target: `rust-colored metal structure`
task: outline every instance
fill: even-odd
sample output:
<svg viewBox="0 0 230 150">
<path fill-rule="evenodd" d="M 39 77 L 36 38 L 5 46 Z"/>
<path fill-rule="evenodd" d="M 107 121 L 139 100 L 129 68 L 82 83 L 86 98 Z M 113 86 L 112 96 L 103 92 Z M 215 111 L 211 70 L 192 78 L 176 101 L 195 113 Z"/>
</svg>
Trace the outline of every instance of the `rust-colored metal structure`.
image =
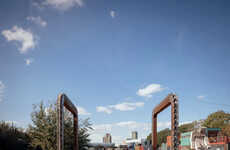
<svg viewBox="0 0 230 150">
<path fill-rule="evenodd" d="M 61 94 L 58 96 L 57 105 L 58 118 L 57 137 L 57 150 L 64 150 L 64 107 L 68 109 L 73 115 L 74 127 L 74 150 L 78 150 L 79 149 L 78 142 L 78 113 L 77 108 L 76 108 L 65 94 Z"/>
<path fill-rule="evenodd" d="M 179 146 L 178 131 L 178 124 L 179 120 L 178 107 L 178 99 L 176 95 L 174 94 L 169 94 L 164 100 L 153 109 L 152 116 L 152 142 L 153 150 L 157 150 L 157 115 L 169 106 L 171 105 L 171 129 L 172 145 L 171 150 L 179 150 Z"/>
</svg>

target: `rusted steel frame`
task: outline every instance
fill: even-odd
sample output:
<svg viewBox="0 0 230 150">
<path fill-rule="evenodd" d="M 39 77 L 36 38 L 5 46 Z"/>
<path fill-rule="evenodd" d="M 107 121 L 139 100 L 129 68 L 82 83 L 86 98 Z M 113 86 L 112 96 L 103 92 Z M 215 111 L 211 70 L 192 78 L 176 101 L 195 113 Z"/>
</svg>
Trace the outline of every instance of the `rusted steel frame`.
<svg viewBox="0 0 230 150">
<path fill-rule="evenodd" d="M 178 150 L 179 148 L 179 138 L 178 127 L 179 123 L 178 120 L 179 122 L 178 106 L 178 101 L 177 96 L 173 95 L 175 96 L 172 96 L 171 103 L 171 131 L 172 145 L 172 149 L 170 150 Z"/>
<path fill-rule="evenodd" d="M 178 150 L 178 139 L 178 118 L 179 120 L 178 111 L 178 99 L 176 95 L 174 94 L 169 94 L 162 102 L 153 109 L 152 118 L 152 144 L 153 150 L 157 150 L 157 115 L 169 106 L 171 105 L 171 132 L 172 142 L 172 146 L 171 150 Z"/>
<path fill-rule="evenodd" d="M 68 109 L 73 115 L 74 127 L 74 150 L 78 150 L 79 149 L 78 144 L 78 113 L 77 108 L 76 108 L 65 94 L 61 94 L 58 96 L 57 105 L 58 118 L 57 135 L 57 150 L 64 150 L 64 107 Z"/>
<path fill-rule="evenodd" d="M 157 148 L 157 115 L 152 115 L 152 142 L 153 150 L 156 150 Z"/>
<path fill-rule="evenodd" d="M 169 94 L 162 102 L 161 100 L 161 103 L 156 106 L 153 111 L 154 115 L 156 115 L 161 112 L 166 108 L 171 105 L 171 95 L 173 94 Z"/>
</svg>

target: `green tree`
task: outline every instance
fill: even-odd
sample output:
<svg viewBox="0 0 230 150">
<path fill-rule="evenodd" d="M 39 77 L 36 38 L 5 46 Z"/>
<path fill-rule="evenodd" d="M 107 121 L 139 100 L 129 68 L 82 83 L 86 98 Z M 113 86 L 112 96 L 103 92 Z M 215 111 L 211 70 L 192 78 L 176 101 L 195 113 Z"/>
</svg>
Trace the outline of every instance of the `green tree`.
<svg viewBox="0 0 230 150">
<path fill-rule="evenodd" d="M 1 121 L 0 124 L 0 149 L 3 150 L 10 150 L 14 149 L 21 150 L 27 150 L 32 148 L 29 146 L 30 139 L 26 132 L 21 128 L 16 127 L 12 122 L 12 124 Z"/>
<path fill-rule="evenodd" d="M 157 146 L 159 147 L 162 143 L 166 143 L 167 139 L 167 135 L 168 137 L 171 133 L 171 130 L 169 128 L 165 128 L 167 129 L 164 129 L 158 132 L 157 135 L 157 144 L 158 142 Z M 147 138 L 147 140 L 151 140 L 152 134 L 150 133 Z"/>
<path fill-rule="evenodd" d="M 228 125 L 226 125 L 223 129 L 223 133 L 228 136 L 230 137 L 230 124 Z"/>
<path fill-rule="evenodd" d="M 225 133 L 223 134 L 228 134 L 227 129 L 230 127 L 228 127 L 230 123 L 230 113 L 225 112 L 221 110 L 210 114 L 205 120 L 203 124 L 203 126 L 210 128 L 221 128 L 223 132 L 226 130 L 227 133 Z"/>
<path fill-rule="evenodd" d="M 166 143 L 167 139 L 168 138 L 166 137 L 171 135 L 171 130 L 169 128 L 165 128 L 167 129 L 164 129 L 158 132 L 157 135 L 158 145 L 159 147 L 162 143 Z M 191 131 L 194 129 L 194 122 L 185 124 L 179 126 L 179 128 L 178 128 L 180 133 Z M 151 140 L 152 133 L 151 135 L 151 133 L 147 136 L 147 140 Z"/>
<path fill-rule="evenodd" d="M 49 104 L 46 108 L 42 101 L 39 105 L 34 105 L 34 108 L 32 113 L 31 114 L 33 125 L 29 125 L 28 132 L 31 138 L 31 144 L 32 146 L 38 148 L 36 149 L 49 150 L 56 150 L 57 148 L 57 143 L 56 139 L 57 135 L 57 117 L 56 104 Z M 73 121 L 72 116 L 69 111 L 64 111 L 64 142 L 64 149 L 67 150 L 72 150 L 73 148 L 73 141 L 74 137 L 73 130 Z M 80 120 L 79 123 L 79 130 L 78 134 L 79 146 L 80 150 L 84 150 L 84 147 L 88 144 L 89 140 L 89 130 L 92 130 L 90 122 L 89 124 L 89 119 L 84 119 L 86 120 Z"/>
<path fill-rule="evenodd" d="M 188 123 L 180 125 L 179 128 L 178 128 L 180 133 L 188 132 L 193 130 L 194 128 L 195 122 L 191 122 L 193 123 Z"/>
</svg>

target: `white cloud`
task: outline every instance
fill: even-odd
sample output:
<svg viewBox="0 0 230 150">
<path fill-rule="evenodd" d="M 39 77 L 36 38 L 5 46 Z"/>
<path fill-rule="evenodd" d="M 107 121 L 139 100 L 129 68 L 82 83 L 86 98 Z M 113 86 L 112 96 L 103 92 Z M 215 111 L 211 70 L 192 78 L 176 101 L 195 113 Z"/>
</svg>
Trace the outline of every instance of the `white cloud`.
<svg viewBox="0 0 230 150">
<path fill-rule="evenodd" d="M 73 101 L 74 106 L 76 107 L 79 115 L 90 115 L 92 114 L 85 109 L 85 108 L 77 105 L 76 101 Z"/>
<path fill-rule="evenodd" d="M 161 87 L 163 86 L 159 84 L 151 84 L 142 89 L 140 89 L 137 91 L 137 95 L 149 98 L 153 97 L 152 96 L 152 94 L 160 92 L 164 90 L 166 88 Z"/>
<path fill-rule="evenodd" d="M 1 80 L 0 82 L 0 103 L 2 101 L 4 96 L 5 86 Z"/>
<path fill-rule="evenodd" d="M 143 107 L 144 105 L 144 103 L 142 102 L 133 102 L 135 103 L 128 102 L 124 102 L 119 104 L 114 105 L 104 106 L 100 106 L 96 107 L 97 112 L 104 112 L 108 114 L 110 114 L 114 111 L 112 110 L 126 111 L 130 111 L 134 110 L 138 107 Z"/>
<path fill-rule="evenodd" d="M 27 21 L 28 20 L 43 27 L 46 27 L 47 26 L 47 22 L 40 17 L 41 16 L 36 17 L 32 16 L 28 16 L 30 17 L 27 17 Z"/>
<path fill-rule="evenodd" d="M 113 18 L 115 18 L 116 14 L 115 11 L 111 10 L 110 12 L 110 16 Z"/>
<path fill-rule="evenodd" d="M 134 110 L 138 107 L 143 107 L 144 105 L 144 103 L 142 102 L 131 103 L 129 102 L 126 102 L 122 103 L 114 105 L 110 105 L 109 107 L 117 110 L 124 111 L 129 111 Z"/>
<path fill-rule="evenodd" d="M 23 28 L 16 26 L 15 26 L 10 30 L 3 30 L 2 32 L 3 36 L 8 40 L 6 41 L 16 41 L 20 43 L 21 43 L 21 47 L 19 47 L 20 54 L 21 53 L 25 53 L 29 51 L 29 49 L 33 49 L 35 46 L 36 45 L 34 35 L 28 30 L 24 30 Z"/>
<path fill-rule="evenodd" d="M 104 112 L 108 114 L 111 114 L 112 112 L 113 111 L 109 108 L 103 106 L 100 106 L 96 107 L 97 112 Z"/>
<path fill-rule="evenodd" d="M 127 121 L 123 122 L 120 122 L 115 125 L 117 125 L 122 127 L 129 126 L 133 124 L 137 124 L 136 123 L 135 121 Z"/>
<path fill-rule="evenodd" d="M 26 60 L 25 58 L 25 62 L 27 66 L 32 65 L 30 64 L 34 62 L 34 59 L 31 58 L 27 58 Z"/>
<path fill-rule="evenodd" d="M 151 124 L 149 123 L 144 123 L 133 121 L 125 121 L 123 122 L 119 122 L 114 125 L 125 128 L 128 128 L 130 130 L 141 129 L 145 131 L 150 131 L 151 129 Z"/>
<path fill-rule="evenodd" d="M 207 96 L 201 95 L 196 97 L 198 98 L 196 99 L 200 99 L 200 100 L 205 98 Z"/>
<path fill-rule="evenodd" d="M 115 125 L 122 127 L 127 127 L 131 129 L 133 129 L 138 128 L 141 124 L 138 123 L 134 121 L 127 121 L 123 122 L 120 122 Z"/>
<path fill-rule="evenodd" d="M 83 0 L 46 0 L 41 4 L 43 5 L 50 6 L 59 10 L 63 10 L 64 11 L 69 9 L 75 6 L 82 7 L 83 5 Z"/>
<path fill-rule="evenodd" d="M 151 123 L 144 123 L 133 121 L 127 121 L 123 122 L 120 122 L 116 124 L 117 126 L 122 127 L 127 127 L 127 128 L 132 130 L 140 128 L 146 131 L 151 131 Z M 170 120 L 169 122 L 158 122 L 157 125 L 158 129 L 170 128 L 171 124 Z"/>
<path fill-rule="evenodd" d="M 81 115 L 91 115 L 91 113 L 87 112 L 85 108 L 78 106 L 77 105 L 78 114 Z"/>
<path fill-rule="evenodd" d="M 96 133 L 104 132 L 102 133 L 106 132 L 110 132 L 112 130 L 112 126 L 114 125 L 110 124 L 100 124 L 98 125 L 94 125 L 92 126 L 93 130 L 92 132 L 95 132 L 93 133 L 98 132 Z"/>
<path fill-rule="evenodd" d="M 43 4 L 42 6 L 38 1 L 32 1 L 32 6 L 33 6 L 39 9 L 39 10 L 43 10 L 44 6 L 43 8 Z"/>
</svg>

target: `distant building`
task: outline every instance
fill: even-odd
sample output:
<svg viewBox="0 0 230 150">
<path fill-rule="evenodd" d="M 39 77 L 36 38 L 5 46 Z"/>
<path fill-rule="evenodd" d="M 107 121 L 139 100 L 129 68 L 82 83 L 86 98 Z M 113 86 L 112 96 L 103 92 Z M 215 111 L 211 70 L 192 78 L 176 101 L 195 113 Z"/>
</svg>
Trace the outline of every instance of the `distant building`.
<svg viewBox="0 0 230 150">
<path fill-rule="evenodd" d="M 132 139 L 138 139 L 138 135 L 137 131 L 133 131 L 132 134 Z"/>
<path fill-rule="evenodd" d="M 112 142 L 112 138 L 111 134 L 107 133 L 106 134 L 103 138 L 103 143 L 107 144 L 111 144 Z"/>
</svg>

